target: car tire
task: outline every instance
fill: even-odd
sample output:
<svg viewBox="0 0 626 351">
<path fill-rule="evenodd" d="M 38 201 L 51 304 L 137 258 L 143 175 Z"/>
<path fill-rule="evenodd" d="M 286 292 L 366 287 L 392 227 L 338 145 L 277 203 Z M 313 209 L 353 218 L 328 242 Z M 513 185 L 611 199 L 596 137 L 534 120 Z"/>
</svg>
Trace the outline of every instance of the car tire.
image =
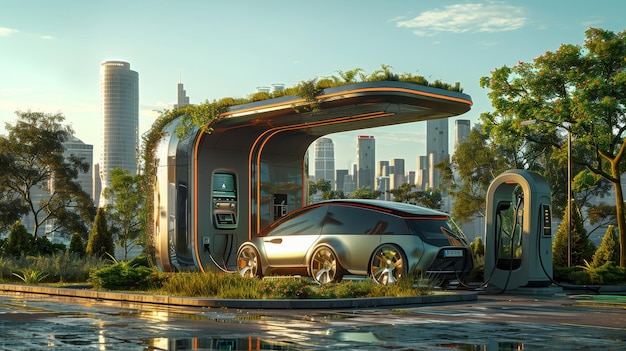
<svg viewBox="0 0 626 351">
<path fill-rule="evenodd" d="M 325 246 L 321 246 L 316 248 L 311 257 L 309 267 L 311 275 L 316 282 L 320 284 L 324 284 L 341 281 L 342 277 L 342 269 L 334 252 L 330 247 Z"/>
<path fill-rule="evenodd" d="M 406 257 L 400 248 L 394 245 L 386 244 L 377 248 L 374 252 L 370 260 L 369 271 L 370 277 L 377 283 L 383 285 L 389 285 L 394 283 L 407 274 L 407 266 Z"/>
<path fill-rule="evenodd" d="M 247 277 L 251 278 L 256 277 L 261 277 L 262 273 L 260 260 L 260 256 L 255 248 L 249 245 L 246 245 L 239 250 L 237 260 L 237 269 L 239 273 L 242 277 Z"/>
</svg>

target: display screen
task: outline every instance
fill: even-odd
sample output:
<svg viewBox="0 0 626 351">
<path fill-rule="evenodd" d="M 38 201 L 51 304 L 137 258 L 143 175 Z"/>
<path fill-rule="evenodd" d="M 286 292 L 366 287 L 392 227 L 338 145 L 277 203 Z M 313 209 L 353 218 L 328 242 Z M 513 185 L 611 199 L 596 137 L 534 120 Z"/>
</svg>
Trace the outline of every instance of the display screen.
<svg viewBox="0 0 626 351">
<path fill-rule="evenodd" d="M 235 175 L 230 173 L 214 173 L 213 177 L 212 188 L 214 195 L 227 195 L 234 196 L 236 192 Z"/>
</svg>

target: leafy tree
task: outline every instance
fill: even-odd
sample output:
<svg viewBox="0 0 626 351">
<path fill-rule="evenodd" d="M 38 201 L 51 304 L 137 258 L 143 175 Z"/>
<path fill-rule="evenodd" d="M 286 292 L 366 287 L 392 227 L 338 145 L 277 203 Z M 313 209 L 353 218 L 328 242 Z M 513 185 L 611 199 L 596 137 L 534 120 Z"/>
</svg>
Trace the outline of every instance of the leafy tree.
<svg viewBox="0 0 626 351">
<path fill-rule="evenodd" d="M 345 198 L 343 191 L 339 190 L 332 190 L 331 180 L 319 179 L 314 182 L 309 183 L 309 195 L 313 195 L 320 191 L 323 192 L 321 196 L 323 200 L 336 199 L 340 199 Z"/>
<path fill-rule="evenodd" d="M 593 256 L 592 267 L 600 267 L 609 262 L 615 264 L 619 259 L 619 246 L 617 233 L 614 226 L 609 225 L 607 229 L 605 234 L 599 247 L 596 251 Z"/>
<path fill-rule="evenodd" d="M 405 183 L 394 189 L 388 190 L 389 193 L 393 195 L 393 200 L 396 202 L 401 202 L 413 204 L 435 209 L 441 209 L 442 205 L 442 197 L 440 189 L 429 189 L 422 191 L 417 190 L 413 184 Z"/>
<path fill-rule="evenodd" d="M 317 179 L 317 180 L 313 182 L 309 182 L 309 195 L 313 195 L 319 193 L 317 192 L 322 192 L 322 198 L 324 198 L 332 189 L 332 185 L 330 180 L 322 179 Z"/>
<path fill-rule="evenodd" d="M 69 252 L 72 253 L 76 254 L 80 257 L 84 257 L 86 253 L 84 242 L 81 235 L 77 233 L 74 233 L 71 238 L 69 248 Z"/>
<path fill-rule="evenodd" d="M 405 183 L 393 189 L 386 191 L 392 195 L 393 195 L 393 201 L 398 202 L 402 202 L 407 203 L 416 204 L 416 189 L 414 185 L 409 183 Z"/>
<path fill-rule="evenodd" d="M 0 180 L 0 217 L 4 224 L 18 216 L 32 214 L 34 221 L 33 234 L 36 238 L 40 227 L 47 223 L 53 224 L 51 231 L 63 231 L 87 233 L 85 222 L 89 223 L 93 215 L 93 203 L 88 194 L 82 190 L 76 180 L 79 172 L 87 172 L 90 166 L 87 162 L 74 156 L 64 157 L 64 148 L 63 143 L 72 133 L 71 127 L 63 126 L 64 117 L 60 114 L 54 115 L 28 111 L 29 112 L 17 112 L 18 119 L 15 125 L 6 124 L 7 136 L 0 136 L 0 162 L 2 169 Z M 40 195 L 39 197 L 34 196 L 37 191 Z"/>
<path fill-rule="evenodd" d="M 105 258 L 107 255 L 114 256 L 114 242 L 107 223 L 105 210 L 103 208 L 99 208 L 96 214 L 93 227 L 90 234 L 86 249 L 86 253 L 92 257 Z"/>
<path fill-rule="evenodd" d="M 23 255 L 27 255 L 31 252 L 32 248 L 32 236 L 23 225 L 17 220 L 11 228 L 10 232 L 6 241 L 4 245 L 3 252 L 8 255 L 19 257 Z"/>
<path fill-rule="evenodd" d="M 350 198 L 357 199 L 378 199 L 381 194 L 381 192 L 377 190 L 373 190 L 369 188 L 359 188 L 354 191 L 350 197 Z"/>
<path fill-rule="evenodd" d="M 141 187 L 142 175 L 131 175 L 129 171 L 116 168 L 110 172 L 111 183 L 109 188 L 105 189 L 104 195 L 107 200 L 111 200 L 106 209 L 108 221 L 117 237 L 118 246 L 122 247 L 124 251 L 124 255 L 123 259 L 126 260 L 129 251 L 134 245 L 140 234 L 140 218 L 138 214 L 145 200 Z"/>
<path fill-rule="evenodd" d="M 440 172 L 441 184 L 455 200 L 450 213 L 458 223 L 464 223 L 472 220 L 475 214 L 485 215 L 486 194 L 489 186 L 495 177 L 506 170 L 517 167 L 516 163 L 510 161 L 516 158 L 506 156 L 516 154 L 510 143 L 497 142 L 499 138 L 491 134 L 484 132 L 478 127 L 474 127 L 470 132 L 466 140 L 460 143 L 453 154 L 450 162 L 445 161 L 435 166 Z M 496 128 L 485 128 L 490 132 L 495 132 Z"/>
<path fill-rule="evenodd" d="M 582 217 L 579 208 L 573 204 L 572 213 L 571 242 L 571 266 L 583 265 L 586 261 L 590 262 L 595 250 L 595 246 L 589 239 L 583 224 Z M 558 227 L 554 240 L 552 248 L 552 255 L 553 265 L 563 267 L 568 267 L 568 262 L 567 256 L 568 252 L 568 232 L 569 222 L 566 215 Z"/>
<path fill-rule="evenodd" d="M 616 200 L 616 219 L 620 240 L 620 267 L 626 267 L 626 221 L 624 209 L 624 199 L 620 176 L 626 169 L 626 144 L 623 139 L 626 125 L 626 32 L 615 33 L 591 27 L 585 33 L 584 46 L 563 44 L 554 52 L 546 52 L 529 63 L 519 62 L 514 68 L 505 66 L 491 72 L 491 77 L 481 77 L 481 86 L 490 89 L 489 96 L 495 109 L 493 116 L 498 117 L 500 124 L 507 124 L 515 136 L 522 134 L 536 145 L 533 150 L 544 149 L 557 154 L 563 159 L 567 157 L 567 134 L 571 135 L 572 145 L 571 161 L 577 166 L 576 175 L 583 167 L 612 184 Z M 531 119 L 545 121 L 539 125 L 520 126 L 520 122 Z M 567 184 L 569 180 L 565 177 L 564 181 L 551 183 Z M 544 163 L 545 168 L 559 163 Z M 561 191 L 559 197 L 565 197 Z"/>
</svg>

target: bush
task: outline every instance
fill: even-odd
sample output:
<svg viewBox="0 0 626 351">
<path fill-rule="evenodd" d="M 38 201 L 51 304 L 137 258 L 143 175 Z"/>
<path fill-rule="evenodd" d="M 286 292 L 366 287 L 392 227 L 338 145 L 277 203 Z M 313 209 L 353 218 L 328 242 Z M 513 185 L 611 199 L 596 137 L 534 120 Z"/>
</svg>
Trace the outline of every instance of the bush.
<svg viewBox="0 0 626 351">
<path fill-rule="evenodd" d="M 555 266 L 554 269 L 554 280 L 563 283 L 568 283 L 580 285 L 586 285 L 590 284 L 599 285 L 620 285 L 626 283 L 626 269 L 616 266 L 611 262 L 607 262 L 599 267 L 594 267 L 592 263 L 586 262 L 587 264 L 571 268 Z"/>
<path fill-rule="evenodd" d="M 94 270 L 90 274 L 89 281 L 93 284 L 94 288 L 112 290 L 139 290 L 156 289 L 161 288 L 166 277 L 166 274 L 153 268 L 142 266 L 135 266 L 131 265 L 131 261 L 125 261 L 123 262 L 116 262 L 108 266 Z"/>
<path fill-rule="evenodd" d="M 103 266 L 105 261 L 99 259 L 87 257 L 82 258 L 77 255 L 68 252 L 64 252 L 46 256 L 42 256 L 14 257 L 10 256 L 6 257 L 0 257 L 0 279 L 8 281 L 12 281 L 19 282 L 24 280 L 20 280 L 12 273 L 18 273 L 29 270 L 33 271 L 44 272 L 48 274 L 45 278 L 40 281 L 43 283 L 57 283 L 61 282 L 70 283 L 83 283 L 87 281 L 90 271 Z"/>
<path fill-rule="evenodd" d="M 260 292 L 263 297 L 269 299 L 305 299 L 310 298 L 313 293 L 311 287 L 311 281 L 303 278 L 266 278 L 260 282 Z"/>
</svg>

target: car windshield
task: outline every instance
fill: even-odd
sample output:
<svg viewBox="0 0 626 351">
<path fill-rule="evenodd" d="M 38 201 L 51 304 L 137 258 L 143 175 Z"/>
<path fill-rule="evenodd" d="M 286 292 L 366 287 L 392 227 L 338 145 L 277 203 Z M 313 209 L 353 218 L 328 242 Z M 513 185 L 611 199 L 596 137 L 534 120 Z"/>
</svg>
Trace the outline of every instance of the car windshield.
<svg viewBox="0 0 626 351">
<path fill-rule="evenodd" d="M 411 232 L 411 233 L 417 235 L 426 243 L 438 246 L 467 246 L 467 241 L 461 232 L 454 231 L 450 226 L 450 221 L 443 219 L 410 219 L 406 221 Z"/>
</svg>

